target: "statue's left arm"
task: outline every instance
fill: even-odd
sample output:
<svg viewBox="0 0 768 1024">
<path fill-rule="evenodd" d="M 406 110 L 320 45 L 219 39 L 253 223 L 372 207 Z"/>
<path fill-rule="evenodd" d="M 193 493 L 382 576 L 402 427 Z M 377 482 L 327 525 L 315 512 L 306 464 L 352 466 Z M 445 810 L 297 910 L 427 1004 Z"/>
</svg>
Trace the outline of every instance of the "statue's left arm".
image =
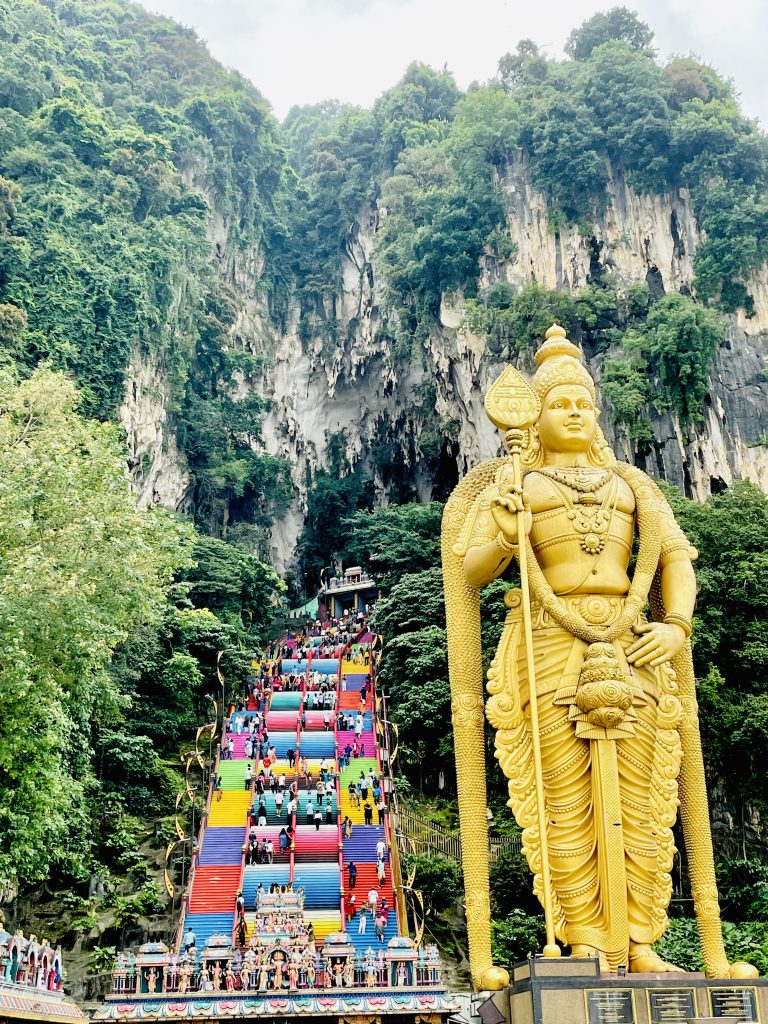
<svg viewBox="0 0 768 1024">
<path fill-rule="evenodd" d="M 669 661 L 680 651 L 691 634 L 691 621 L 696 600 L 697 586 L 692 561 L 696 554 L 676 521 L 669 505 L 660 490 L 655 487 L 661 515 L 662 542 L 659 569 L 661 596 L 665 612 L 664 621 L 647 623 L 633 628 L 639 637 L 627 650 L 627 658 L 630 663 L 638 667 L 648 664 L 654 668 Z"/>
</svg>

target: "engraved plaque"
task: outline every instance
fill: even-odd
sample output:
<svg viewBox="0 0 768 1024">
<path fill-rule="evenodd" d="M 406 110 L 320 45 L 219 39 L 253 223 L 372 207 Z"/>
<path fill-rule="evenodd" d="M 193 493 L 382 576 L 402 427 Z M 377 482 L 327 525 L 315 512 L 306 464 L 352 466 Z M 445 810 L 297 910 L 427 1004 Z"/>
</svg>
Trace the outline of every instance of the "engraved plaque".
<svg viewBox="0 0 768 1024">
<path fill-rule="evenodd" d="M 697 1016 L 693 988 L 680 988 L 678 989 L 659 989 L 648 992 L 649 1004 L 649 1013 L 651 1024 L 666 1024 L 670 1022 L 686 1021 Z"/>
<path fill-rule="evenodd" d="M 718 987 L 709 989 L 709 996 L 712 1015 L 716 1017 L 729 1017 L 748 1022 L 759 1022 L 757 1007 L 756 990 L 751 987 Z"/>
<path fill-rule="evenodd" d="M 586 990 L 585 994 L 588 1024 L 634 1024 L 635 1016 L 633 995 L 631 989 L 620 989 L 606 988 L 594 990 Z"/>
</svg>

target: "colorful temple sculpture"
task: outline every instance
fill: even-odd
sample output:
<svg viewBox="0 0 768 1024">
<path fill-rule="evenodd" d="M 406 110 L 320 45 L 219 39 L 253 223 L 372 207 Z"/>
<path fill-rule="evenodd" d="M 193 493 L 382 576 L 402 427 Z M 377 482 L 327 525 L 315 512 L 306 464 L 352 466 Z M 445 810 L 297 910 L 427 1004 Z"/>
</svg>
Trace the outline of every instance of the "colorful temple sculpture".
<svg viewBox="0 0 768 1024">
<path fill-rule="evenodd" d="M 304 1016 L 366 1020 L 394 1014 L 404 1021 L 438 1023 L 457 1009 L 444 990 L 443 969 L 435 946 L 415 941 L 408 933 L 404 887 L 390 817 L 389 753 L 378 720 L 371 634 L 362 611 L 353 606 L 342 619 L 316 626 L 304 636 L 284 638 L 277 659 L 256 665 L 244 699 L 232 707 L 223 728 L 175 944 L 149 943 L 117 956 L 111 994 L 96 1015 L 97 1020 Z"/>
<path fill-rule="evenodd" d="M 63 990 L 63 966 L 61 949 L 50 945 L 44 936 L 39 942 L 35 933 L 26 938 L 20 929 L 13 934 L 6 930 L 4 922 L 0 915 L 0 1020 L 31 1019 L 47 1021 L 79 1021 L 85 1019 L 77 1005 L 65 997 Z"/>
</svg>

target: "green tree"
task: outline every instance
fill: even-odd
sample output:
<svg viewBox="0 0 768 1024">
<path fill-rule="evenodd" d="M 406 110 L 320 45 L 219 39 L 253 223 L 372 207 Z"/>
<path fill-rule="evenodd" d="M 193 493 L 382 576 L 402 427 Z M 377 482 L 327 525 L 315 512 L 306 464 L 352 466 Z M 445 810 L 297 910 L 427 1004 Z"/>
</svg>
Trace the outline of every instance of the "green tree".
<svg viewBox="0 0 768 1024">
<path fill-rule="evenodd" d="M 0 381 L 0 472 L 5 483 L 0 496 L 0 556 L 4 565 L 0 590 L 0 633 L 5 653 L 0 673 L 3 694 L 0 745 L 0 879 L 28 884 L 46 877 L 54 864 L 81 871 L 90 844 L 86 792 L 91 782 L 91 729 L 102 716 L 111 716 L 120 699 L 106 670 L 113 651 L 137 627 L 158 621 L 174 570 L 189 558 L 190 530 L 160 511 L 138 512 L 130 492 L 116 428 L 85 420 L 77 414 L 75 387 L 61 376 L 42 368 L 20 385 L 6 374 Z"/>
<path fill-rule="evenodd" d="M 624 43 L 632 50 L 640 51 L 649 49 L 653 39 L 653 33 L 647 25 L 639 20 L 636 13 L 624 7 L 615 7 L 606 12 L 600 12 L 585 21 L 578 29 L 574 29 L 570 34 L 564 48 L 567 55 L 578 62 L 588 60 L 596 48 L 607 42 L 616 40 Z"/>
</svg>

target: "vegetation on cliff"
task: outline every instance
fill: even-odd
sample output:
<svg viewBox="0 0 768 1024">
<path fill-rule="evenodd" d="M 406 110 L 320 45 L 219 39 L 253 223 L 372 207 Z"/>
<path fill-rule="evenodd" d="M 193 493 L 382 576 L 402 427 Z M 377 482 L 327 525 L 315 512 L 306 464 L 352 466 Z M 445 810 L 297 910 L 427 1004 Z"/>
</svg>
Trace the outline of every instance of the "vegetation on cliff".
<svg viewBox="0 0 768 1024">
<path fill-rule="evenodd" d="M 571 34 L 565 60 L 547 59 L 529 39 L 501 58 L 495 78 L 462 94 L 449 73 L 416 64 L 368 110 L 328 102 L 294 109 L 279 127 L 264 100 L 244 78 L 217 65 L 192 33 L 123 0 L 0 0 L 0 525 L 3 718 L 0 730 L 0 881 L 6 892 L 50 878 L 85 889 L 93 873 L 105 881 L 105 898 L 124 919 L 158 903 L 150 887 L 129 908 L 109 877 L 131 871 L 133 888 L 144 886 L 137 807 L 159 820 L 171 810 L 179 747 L 205 715 L 218 664 L 233 686 L 247 673 L 250 647 L 267 632 L 278 579 L 262 561 L 269 529 L 291 502 L 290 463 L 264 454 L 262 436 L 273 339 L 293 326 L 314 357 L 329 365 L 357 328 L 337 315 L 343 256 L 361 217 L 376 224 L 375 260 L 384 287 L 378 327 L 390 368 L 419 381 L 446 292 L 462 303 L 465 328 L 483 336 L 494 359 L 522 358 L 555 318 L 603 362 L 603 394 L 638 446 L 649 440 L 644 410 L 672 410 L 686 426 L 702 413 L 708 372 L 729 312 L 753 310 L 748 278 L 768 257 L 767 138 L 740 112 L 733 86 L 697 59 L 658 61 L 649 29 L 623 8 L 595 16 Z M 396 506 L 375 510 L 373 482 L 346 464 L 344 435 L 329 434 L 328 472 L 311 473 L 297 589 L 315 583 L 330 559 L 361 562 L 380 578 L 384 591 L 377 622 L 388 641 L 381 674 L 396 706 L 410 782 L 430 788 L 452 759 L 438 544 L 440 505 L 414 506 L 414 463 L 441 480 L 434 496 L 443 498 L 456 478 L 456 426 L 438 413 L 434 383 L 428 378 L 413 386 L 411 410 L 423 428 L 404 446 L 384 424 L 369 446 L 373 472 Z M 741 484 L 701 505 L 673 498 L 680 519 L 701 551 L 696 653 L 708 771 L 725 786 L 730 806 L 768 811 L 756 766 L 768 755 L 764 549 L 768 543 L 768 505 L 756 489 Z M 506 285 L 504 267 L 517 257 L 507 229 L 507 179 L 513 166 L 522 166 L 547 199 L 551 232 L 576 224 L 587 238 L 619 178 L 643 194 L 688 189 L 703 237 L 695 256 L 694 294 L 662 295 L 657 285 L 619 283 L 596 262 L 589 286 L 576 293 Z M 136 362 L 154 367 L 169 389 L 165 405 L 191 474 L 187 521 L 133 507 L 115 418 Z M 759 871 L 727 866 L 754 853 L 721 847 L 724 878 L 741 913 L 763 923 Z M 499 583 L 483 596 L 485 655 L 498 639 L 502 609 Z M 508 951 L 533 941 L 527 915 L 496 936 Z M 511 828 L 496 779 L 494 811 L 501 828 Z M 432 868 L 421 865 L 421 883 L 439 889 Z M 446 867 L 447 893 L 456 889 L 456 867 Z"/>
</svg>

